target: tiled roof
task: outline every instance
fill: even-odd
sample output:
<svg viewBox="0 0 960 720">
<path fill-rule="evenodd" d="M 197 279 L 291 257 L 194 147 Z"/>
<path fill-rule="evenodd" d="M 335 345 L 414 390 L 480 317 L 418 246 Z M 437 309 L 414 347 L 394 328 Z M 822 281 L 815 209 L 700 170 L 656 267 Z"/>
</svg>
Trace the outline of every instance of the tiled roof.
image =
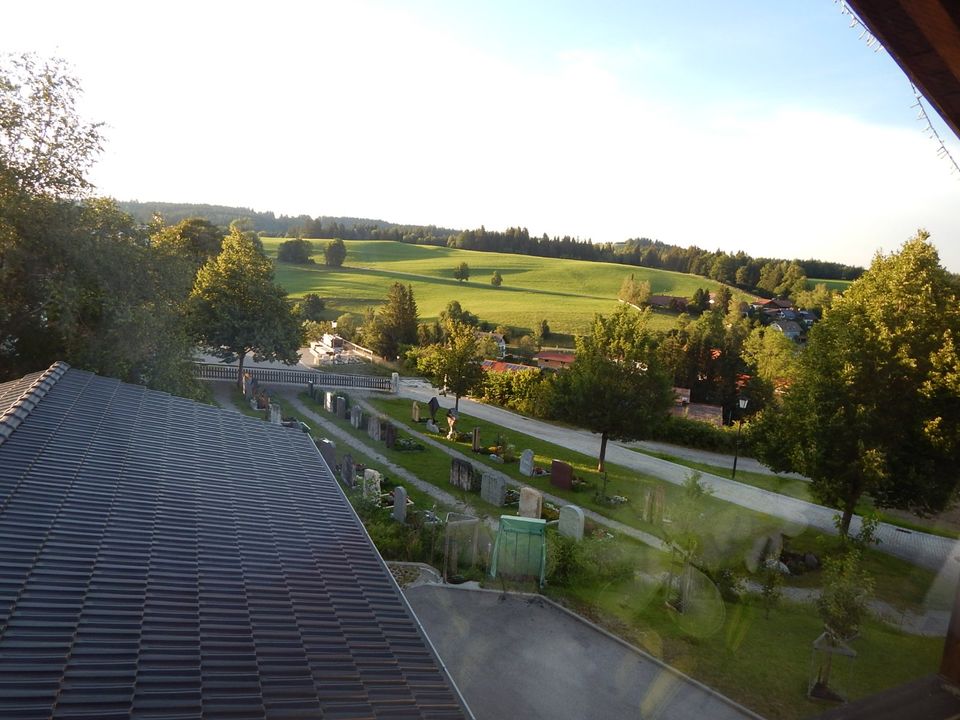
<svg viewBox="0 0 960 720">
<path fill-rule="evenodd" d="M 0 448 L 0 718 L 39 718 L 201 718 L 462 717 L 468 713 L 382 561 L 313 444 L 303 433 L 63 366 L 61 376 L 26 408 Z M 0 398 L 19 390 L 9 383 L 0 386 Z"/>
</svg>

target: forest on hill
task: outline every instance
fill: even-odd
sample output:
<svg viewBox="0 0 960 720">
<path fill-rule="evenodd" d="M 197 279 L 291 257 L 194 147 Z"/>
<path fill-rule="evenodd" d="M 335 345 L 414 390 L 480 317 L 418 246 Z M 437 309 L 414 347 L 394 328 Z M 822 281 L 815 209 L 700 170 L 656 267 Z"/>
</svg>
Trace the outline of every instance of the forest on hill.
<svg viewBox="0 0 960 720">
<path fill-rule="evenodd" d="M 457 230 L 430 225 L 404 225 L 371 219 L 309 215 L 289 216 L 255 211 L 248 208 L 197 204 L 125 201 L 118 203 L 119 207 L 143 223 L 149 223 L 157 214 L 167 223 L 175 223 L 190 217 L 201 217 L 217 225 L 226 226 L 236 218 L 248 218 L 256 232 L 266 236 L 356 240 L 388 240 L 407 243 L 442 246 L 460 249 L 621 264 L 699 275 L 765 297 L 788 297 L 811 304 L 804 294 L 815 290 L 809 280 L 855 280 L 864 272 L 862 267 L 813 259 L 754 258 L 743 252 L 709 251 L 696 246 L 682 247 L 647 238 L 633 238 L 620 243 L 597 243 L 571 236 L 531 236 L 527 228 L 511 227 L 503 231 L 491 231 L 482 226 L 477 229 Z"/>
</svg>

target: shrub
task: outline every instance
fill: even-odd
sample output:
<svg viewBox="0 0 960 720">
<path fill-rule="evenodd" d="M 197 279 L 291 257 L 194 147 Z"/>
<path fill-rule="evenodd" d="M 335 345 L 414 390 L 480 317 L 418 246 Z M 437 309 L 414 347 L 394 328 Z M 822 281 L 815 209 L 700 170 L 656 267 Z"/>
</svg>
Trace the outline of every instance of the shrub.
<svg viewBox="0 0 960 720">
<path fill-rule="evenodd" d="M 278 248 L 277 258 L 279 262 L 302 264 L 312 263 L 314 261 L 310 257 L 312 253 L 312 245 L 309 241 L 301 239 L 294 239 L 282 242 Z"/>
</svg>

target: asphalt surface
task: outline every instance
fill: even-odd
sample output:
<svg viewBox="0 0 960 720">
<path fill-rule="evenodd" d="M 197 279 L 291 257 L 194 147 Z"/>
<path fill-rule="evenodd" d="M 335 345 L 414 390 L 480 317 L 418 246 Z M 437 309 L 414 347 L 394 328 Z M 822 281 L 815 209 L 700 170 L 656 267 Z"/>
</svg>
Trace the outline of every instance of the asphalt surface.
<svg viewBox="0 0 960 720">
<path fill-rule="evenodd" d="M 690 720 L 697 717 L 715 720 L 756 720 L 759 716 L 571 613 L 537 596 L 528 596 L 424 584 L 404 591 L 415 613 L 477 719 L 524 718 L 528 720 L 580 720 L 590 718 L 656 718 L 660 720 Z"/>
<path fill-rule="evenodd" d="M 717 498 L 782 519 L 792 535 L 808 526 L 833 535 L 837 532 L 834 522 L 835 510 L 751 486 L 704 472 L 701 478 Z M 878 528 L 879 550 L 940 573 L 946 582 L 955 582 L 960 569 L 960 541 L 921 532 L 905 530 L 882 522 Z M 460 398 L 460 408 L 465 413 L 576 451 L 595 456 L 599 450 L 599 437 L 585 430 L 563 427 L 521 416 L 504 409 Z M 632 450 L 619 443 L 609 442 L 607 450 L 606 461 L 679 485 L 683 484 L 691 471 L 686 467 Z M 425 402 L 437 394 L 437 390 L 423 380 L 404 378 L 401 382 L 400 395 Z M 453 397 L 440 397 L 442 407 L 453 407 Z M 851 524 L 851 531 L 857 533 L 861 519 L 856 515 Z"/>
</svg>

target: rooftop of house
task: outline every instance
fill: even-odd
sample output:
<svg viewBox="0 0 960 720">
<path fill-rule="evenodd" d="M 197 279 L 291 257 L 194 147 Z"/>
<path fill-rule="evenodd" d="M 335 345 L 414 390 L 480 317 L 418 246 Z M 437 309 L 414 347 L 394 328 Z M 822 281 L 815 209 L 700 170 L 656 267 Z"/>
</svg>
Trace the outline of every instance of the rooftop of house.
<svg viewBox="0 0 960 720">
<path fill-rule="evenodd" d="M 575 359 L 575 354 L 571 352 L 549 351 L 542 351 L 534 355 L 534 360 L 546 362 L 572 363 Z"/>
<path fill-rule="evenodd" d="M 874 34 L 916 87 L 921 91 L 955 133 L 960 137 L 960 5 L 954 0 L 847 0 L 870 31 Z"/>
<path fill-rule="evenodd" d="M 0 385 L 0 663 L 0 717 L 195 718 L 369 717 L 386 715 L 464 717 L 470 714 L 365 530 L 311 440 L 301 432 L 57 364 L 46 371 Z"/>
</svg>

